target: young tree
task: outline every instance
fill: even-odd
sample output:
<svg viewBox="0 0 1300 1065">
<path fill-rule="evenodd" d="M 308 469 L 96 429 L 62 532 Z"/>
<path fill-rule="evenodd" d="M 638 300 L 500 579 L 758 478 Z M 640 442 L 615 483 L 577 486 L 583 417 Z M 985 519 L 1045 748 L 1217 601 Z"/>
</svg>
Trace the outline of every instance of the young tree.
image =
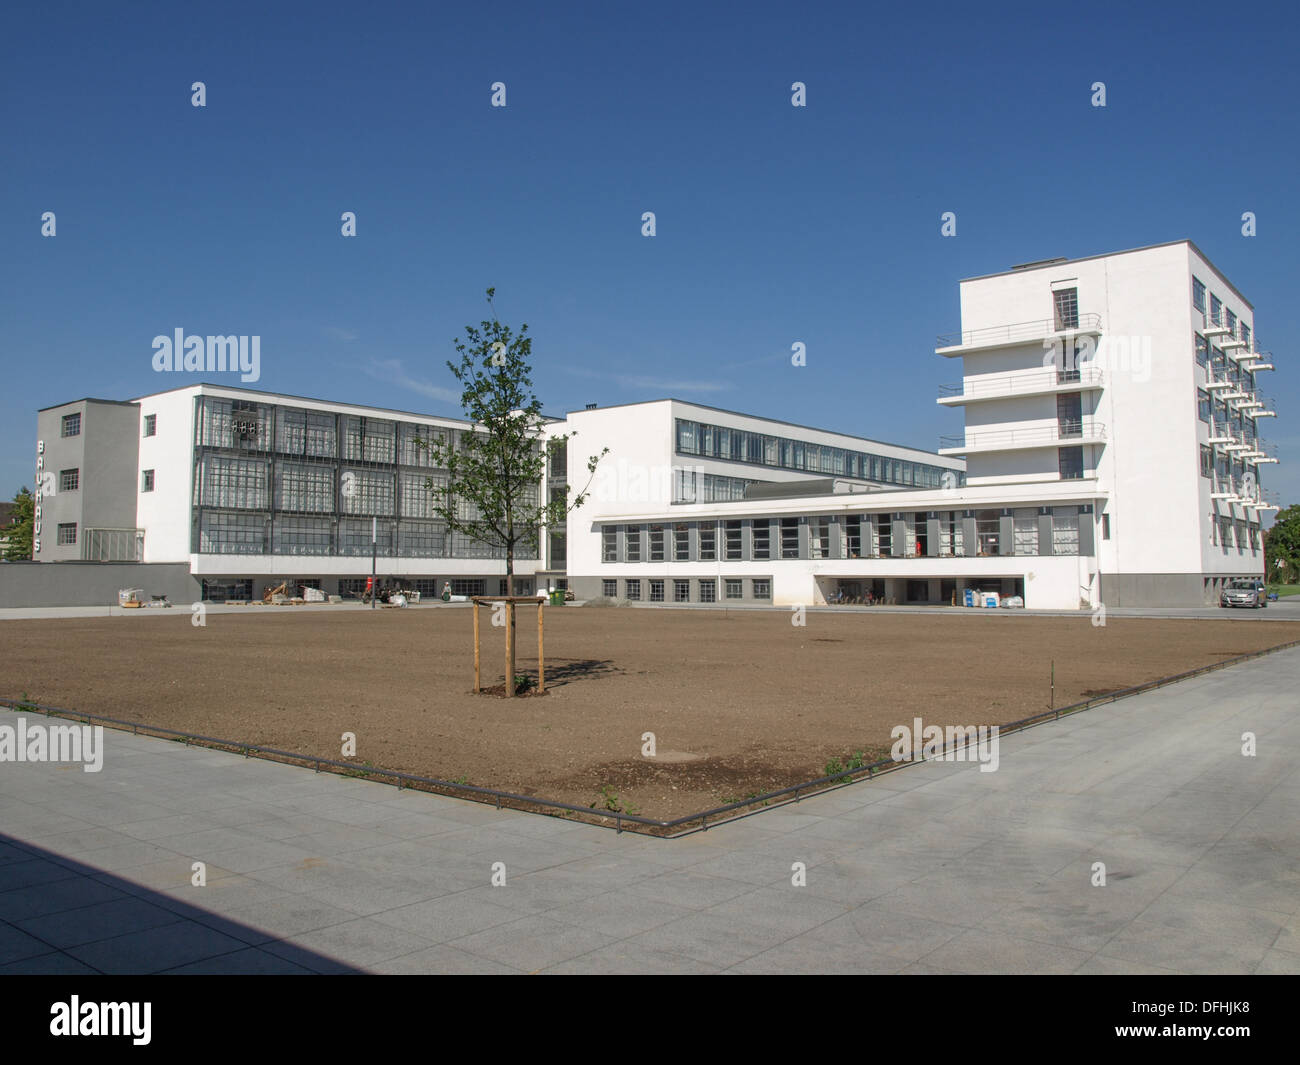
<svg viewBox="0 0 1300 1065">
<path fill-rule="evenodd" d="M 1287 583 L 1295 577 L 1300 567 L 1300 505 L 1292 505 L 1278 512 L 1273 524 L 1264 534 L 1265 562 L 1265 580 Z M 1284 565 L 1278 566 L 1280 560 Z"/>
<path fill-rule="evenodd" d="M 516 554 L 522 546 L 538 552 L 544 527 L 563 524 L 568 513 L 585 502 L 590 481 L 571 499 L 567 492 L 548 502 L 540 498 L 541 479 L 549 457 L 565 445 L 573 433 L 543 438 L 545 423 L 531 380 L 531 342 L 526 323 L 516 332 L 496 319 L 493 287 L 485 291 L 493 319 L 465 329 L 465 338 L 453 341 L 461 362 L 446 364 L 462 387 L 461 404 L 473 430 L 460 433 L 457 442 L 436 436 L 427 442 L 434 465 L 446 470 L 446 483 L 425 482 L 433 497 L 433 512 L 448 528 L 505 553 L 508 595 L 515 593 L 514 572 Z M 506 695 L 515 695 L 514 659 L 507 664 Z M 587 461 L 590 476 L 608 448 Z M 509 625 L 514 625 L 514 611 L 509 610 Z"/>
<path fill-rule="evenodd" d="M 13 500 L 14 508 L 9 521 L 0 530 L 0 536 L 6 539 L 4 558 L 8 561 L 23 561 L 32 560 L 35 499 L 30 489 L 24 486 L 16 494 Z"/>
</svg>

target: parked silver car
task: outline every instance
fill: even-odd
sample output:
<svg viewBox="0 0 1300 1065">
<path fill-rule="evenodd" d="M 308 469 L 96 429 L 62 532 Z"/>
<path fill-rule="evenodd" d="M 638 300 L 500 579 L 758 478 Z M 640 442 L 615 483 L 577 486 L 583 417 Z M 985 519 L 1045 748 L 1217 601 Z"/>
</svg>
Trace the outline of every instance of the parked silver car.
<svg viewBox="0 0 1300 1065">
<path fill-rule="evenodd" d="M 1221 593 L 1220 607 L 1248 607 L 1258 609 L 1267 607 L 1263 582 L 1251 580 L 1236 580 L 1226 584 Z"/>
</svg>

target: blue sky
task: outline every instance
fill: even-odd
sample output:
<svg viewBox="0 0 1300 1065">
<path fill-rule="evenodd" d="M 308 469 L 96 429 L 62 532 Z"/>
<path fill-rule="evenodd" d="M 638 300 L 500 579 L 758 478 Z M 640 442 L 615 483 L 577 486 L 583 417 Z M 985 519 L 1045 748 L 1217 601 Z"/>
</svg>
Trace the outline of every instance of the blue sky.
<svg viewBox="0 0 1300 1065">
<path fill-rule="evenodd" d="M 459 415 L 447 362 L 464 324 L 484 318 L 483 290 L 495 285 L 501 320 L 531 326 L 537 392 L 548 412 L 671 396 L 931 449 L 962 420 L 934 403 L 938 384 L 959 378 L 958 366 L 933 355 L 935 335 L 958 329 L 958 280 L 1034 259 L 1095 254 L 1190 237 L 1255 305 L 1257 332 L 1280 366 L 1263 381 L 1282 417 L 1263 426 L 1284 460 L 1261 478 L 1288 503 L 1300 501 L 1300 386 L 1287 338 L 1297 335 L 1295 174 L 1300 83 L 1292 53 L 1300 15 L 1279 5 L 942 5 L 889 12 L 855 3 L 371 5 L 29 5 L 7 12 L 0 52 L 0 350 L 7 386 L 0 398 L 0 496 L 33 478 L 36 409 L 82 396 L 124 399 L 197 380 L 152 371 L 152 337 L 174 331 L 261 335 L 261 390 Z M 340 236 L 341 212 L 357 212 L 357 238 Z M 957 212 L 957 237 L 940 237 L 942 212 Z M 790 106 L 792 82 L 807 83 L 807 108 Z M 1091 84 L 1106 82 L 1107 108 L 1091 107 Z M 40 236 L 43 211 L 56 212 L 57 237 Z M 641 236 L 641 212 L 656 212 L 657 236 Z M 192 82 L 206 83 L 207 107 L 191 107 Z M 790 367 L 793 342 L 807 345 L 807 367 Z M 1257 213 L 1258 236 L 1240 235 L 1245 210 Z M 495 81 L 506 83 L 506 108 L 489 106 Z"/>
</svg>

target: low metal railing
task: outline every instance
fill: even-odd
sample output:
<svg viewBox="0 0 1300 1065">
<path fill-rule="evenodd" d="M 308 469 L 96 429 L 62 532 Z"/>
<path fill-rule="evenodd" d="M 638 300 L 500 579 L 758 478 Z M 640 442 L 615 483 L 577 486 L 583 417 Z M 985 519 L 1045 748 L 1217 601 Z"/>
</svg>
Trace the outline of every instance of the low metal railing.
<svg viewBox="0 0 1300 1065">
<path fill-rule="evenodd" d="M 969 397 L 974 398 L 1020 395 L 1059 387 L 1072 385 L 1082 388 L 1101 387 L 1104 383 L 1104 372 L 1097 368 L 1082 368 L 1070 370 L 1051 370 L 1026 374 L 1006 374 L 968 379 L 960 383 L 939 385 L 941 398 Z"/>
<path fill-rule="evenodd" d="M 1083 313 L 1063 322 L 1056 318 L 981 328 L 937 337 L 937 348 L 945 348 L 1003 342 L 1012 343 L 1025 342 L 1050 336 L 1100 333 L 1102 322 L 1098 313 Z"/>
<path fill-rule="evenodd" d="M 1045 446 L 1089 439 L 1106 439 L 1106 427 L 1103 423 L 1091 418 L 1063 421 L 1053 426 L 1044 426 L 1022 429 L 979 431 L 970 432 L 960 435 L 940 436 L 940 448 L 1018 447 Z"/>
</svg>

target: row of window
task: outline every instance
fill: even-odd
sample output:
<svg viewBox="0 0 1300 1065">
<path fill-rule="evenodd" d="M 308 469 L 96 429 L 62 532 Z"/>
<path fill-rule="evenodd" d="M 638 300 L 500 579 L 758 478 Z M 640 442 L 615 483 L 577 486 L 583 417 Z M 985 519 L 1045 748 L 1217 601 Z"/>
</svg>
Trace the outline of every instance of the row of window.
<svg viewBox="0 0 1300 1065">
<path fill-rule="evenodd" d="M 671 585 L 672 601 L 677 603 L 696 602 L 709 603 L 718 601 L 718 582 L 713 579 L 647 579 L 627 579 L 623 582 L 624 598 L 630 601 L 643 601 L 664 602 L 667 587 Z M 752 600 L 771 601 L 771 578 L 722 578 L 723 600 L 744 600 L 744 581 L 749 579 Z M 602 594 L 609 598 L 618 598 L 619 580 L 605 579 L 602 583 Z"/>
<path fill-rule="evenodd" d="M 1078 555 L 1080 507 L 1055 506 L 984 511 L 800 517 L 601 526 L 601 558 L 603 563 L 743 561 L 1025 554 Z M 1040 543 L 1040 530 L 1050 525 L 1050 543 Z M 1109 538 L 1109 515 L 1105 515 L 1103 538 Z M 1010 518 L 1010 538 L 1004 522 Z"/>
<path fill-rule="evenodd" d="M 201 553 L 224 554 L 331 556 L 370 556 L 372 552 L 383 557 L 504 559 L 504 552 L 458 531 L 449 533 L 445 524 L 437 522 L 380 521 L 372 528 L 371 520 L 316 518 L 304 516 L 284 516 L 271 519 L 265 516 L 205 510 L 198 524 L 196 550 Z M 516 559 L 536 560 L 536 551 L 526 544 L 516 545 Z"/>
<path fill-rule="evenodd" d="M 1249 348 L 1251 333 L 1250 327 L 1231 310 L 1224 307 L 1221 299 L 1212 293 L 1208 293 L 1209 302 L 1207 307 L 1207 289 L 1205 284 L 1193 275 L 1192 282 L 1192 300 L 1194 308 L 1207 315 L 1210 323 L 1227 327 L 1230 335 L 1245 342 Z"/>
<path fill-rule="evenodd" d="M 1213 448 L 1209 445 L 1201 444 L 1200 449 L 1200 476 L 1209 478 L 1216 474 L 1223 480 L 1230 477 L 1239 482 L 1246 472 L 1246 466 L 1244 460 L 1231 458 L 1228 453 L 1220 453 L 1216 456 Z M 1256 483 L 1259 484 L 1259 474 L 1255 471 Z"/>
<path fill-rule="evenodd" d="M 677 468 L 674 472 L 672 503 L 699 503 L 744 500 L 746 486 L 768 482 L 703 473 L 697 470 Z"/>
<path fill-rule="evenodd" d="M 1249 550 L 1254 553 L 1258 553 L 1260 542 L 1259 528 L 1253 524 L 1219 515 L 1211 515 L 1211 542 L 1225 553 L 1234 547 L 1238 552 Z"/>
<path fill-rule="evenodd" d="M 61 494 L 79 490 L 79 468 L 60 470 L 58 490 Z M 155 470 L 144 470 L 141 477 L 141 492 L 150 492 L 154 490 L 155 482 Z"/>
<path fill-rule="evenodd" d="M 78 436 L 81 432 L 81 414 L 77 413 L 64 415 L 61 420 L 61 436 L 65 438 Z M 148 437 L 156 436 L 156 414 L 145 415 L 143 436 Z"/>
<path fill-rule="evenodd" d="M 1205 337 L 1198 333 L 1195 336 L 1195 357 L 1197 365 L 1206 369 L 1206 379 L 1227 380 L 1240 386 L 1243 391 L 1254 391 L 1256 384 L 1255 373 L 1242 367 L 1237 361 L 1228 359 L 1224 352 L 1216 345 L 1211 345 Z"/>
<path fill-rule="evenodd" d="M 880 483 L 921 487 L 939 487 L 945 467 L 748 431 L 682 419 L 676 419 L 676 449 L 678 453 L 812 473 L 855 477 Z"/>
<path fill-rule="evenodd" d="M 285 455 L 433 469 L 437 467 L 434 448 L 458 447 L 461 431 L 363 416 L 345 415 L 239 400 L 200 396 L 195 444 L 202 447 L 281 453 Z M 566 461 L 562 455 L 555 461 Z"/>
<path fill-rule="evenodd" d="M 338 470 L 333 464 L 242 458 L 209 453 L 199 456 L 195 470 L 194 505 L 226 509 L 269 510 L 324 514 L 343 514 L 435 519 L 435 504 L 443 500 L 449 477 L 441 471 L 382 471 L 361 467 Z M 478 516 L 471 504 L 462 500 L 457 503 L 459 517 L 469 522 Z M 531 486 L 522 494 L 523 506 L 530 507 L 536 503 L 536 489 Z"/>
</svg>

